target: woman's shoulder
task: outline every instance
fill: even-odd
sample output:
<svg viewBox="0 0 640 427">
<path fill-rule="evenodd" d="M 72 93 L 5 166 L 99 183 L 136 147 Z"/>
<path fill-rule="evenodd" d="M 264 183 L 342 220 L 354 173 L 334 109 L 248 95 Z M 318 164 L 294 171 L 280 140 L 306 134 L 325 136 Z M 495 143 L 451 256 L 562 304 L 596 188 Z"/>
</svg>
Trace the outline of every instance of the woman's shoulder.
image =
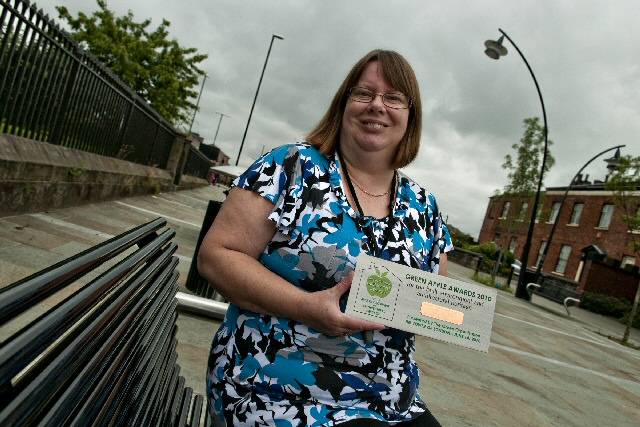
<svg viewBox="0 0 640 427">
<path fill-rule="evenodd" d="M 272 159 L 276 163 L 283 164 L 288 159 L 295 157 L 299 158 L 302 163 L 311 163 L 316 166 L 329 166 L 330 159 L 309 143 L 305 141 L 295 141 L 297 142 L 282 145 L 274 148 L 268 153 L 265 156 Z"/>
<path fill-rule="evenodd" d="M 429 190 L 418 183 L 413 179 L 401 171 L 398 171 L 399 183 L 399 190 L 404 198 L 407 198 L 416 202 L 421 205 L 436 205 L 435 195 L 429 191 Z"/>
</svg>

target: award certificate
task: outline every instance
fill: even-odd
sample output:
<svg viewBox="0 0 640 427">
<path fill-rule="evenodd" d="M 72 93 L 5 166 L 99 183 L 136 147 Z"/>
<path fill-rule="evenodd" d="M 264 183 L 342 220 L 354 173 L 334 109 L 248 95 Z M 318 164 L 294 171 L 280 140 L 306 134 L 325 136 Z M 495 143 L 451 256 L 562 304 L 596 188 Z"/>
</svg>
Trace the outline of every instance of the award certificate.
<svg viewBox="0 0 640 427">
<path fill-rule="evenodd" d="M 480 285 L 476 285 L 416 269 L 370 256 L 363 253 L 358 257 L 345 314 L 383 324 L 390 327 L 426 336 L 479 351 L 487 352 L 490 343 L 491 331 L 497 296 L 497 290 Z"/>
</svg>

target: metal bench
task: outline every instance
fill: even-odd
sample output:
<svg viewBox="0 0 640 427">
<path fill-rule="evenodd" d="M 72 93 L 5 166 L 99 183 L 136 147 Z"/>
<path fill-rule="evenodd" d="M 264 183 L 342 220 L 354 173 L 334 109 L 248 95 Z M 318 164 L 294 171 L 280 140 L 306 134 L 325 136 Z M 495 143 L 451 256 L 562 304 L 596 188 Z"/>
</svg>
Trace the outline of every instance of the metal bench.
<svg viewBox="0 0 640 427">
<path fill-rule="evenodd" d="M 534 293 L 541 296 L 556 302 L 563 304 L 568 316 L 570 316 L 569 308 L 569 304 L 576 305 L 581 301 L 581 293 L 565 287 L 550 283 L 545 283 L 544 280 L 542 284 L 532 283 L 527 283 L 526 288 L 530 296 Z"/>
<path fill-rule="evenodd" d="M 176 324 L 177 258 L 173 256 L 178 246 L 171 241 L 176 232 L 165 228 L 166 220 L 158 218 L 71 257 L 0 290 L 0 324 L 3 328 L 19 316 L 43 310 L 39 316 L 6 339 L 0 346 L 0 425 L 44 425 L 49 426 L 72 425 L 199 426 L 204 399 L 185 386 L 176 361 Z M 38 303 L 98 268 L 104 271 L 50 309 L 43 309 Z"/>
</svg>

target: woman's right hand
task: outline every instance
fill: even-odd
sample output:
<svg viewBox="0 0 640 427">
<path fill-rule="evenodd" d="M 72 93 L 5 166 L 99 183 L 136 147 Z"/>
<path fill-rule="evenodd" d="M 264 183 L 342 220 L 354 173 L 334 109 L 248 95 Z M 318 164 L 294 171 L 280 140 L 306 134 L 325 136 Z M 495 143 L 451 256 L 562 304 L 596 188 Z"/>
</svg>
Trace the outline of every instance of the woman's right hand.
<svg viewBox="0 0 640 427">
<path fill-rule="evenodd" d="M 299 321 L 327 335 L 336 336 L 348 335 L 356 332 L 370 330 L 380 330 L 385 328 L 384 325 L 360 319 L 347 315 L 340 310 L 340 299 L 344 293 L 348 291 L 352 283 L 353 273 L 349 273 L 345 278 L 333 287 L 322 291 L 318 291 L 308 294 L 304 304 L 300 308 Z"/>
</svg>

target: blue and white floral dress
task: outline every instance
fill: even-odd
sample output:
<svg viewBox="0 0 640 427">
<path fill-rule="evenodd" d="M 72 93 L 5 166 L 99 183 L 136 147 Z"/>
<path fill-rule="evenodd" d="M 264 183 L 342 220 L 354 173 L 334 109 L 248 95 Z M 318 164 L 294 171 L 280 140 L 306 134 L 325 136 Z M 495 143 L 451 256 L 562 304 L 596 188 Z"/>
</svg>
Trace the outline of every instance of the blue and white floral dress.
<svg viewBox="0 0 640 427">
<path fill-rule="evenodd" d="M 305 325 L 290 319 L 258 314 L 230 304 L 225 319 L 214 337 L 208 365 L 207 386 L 209 409 L 213 415 L 214 425 L 327 426 L 357 418 L 369 418 L 393 422 L 408 421 L 424 412 L 425 405 L 418 395 L 419 372 L 412 356 L 415 347 L 413 334 L 393 329 L 376 330 L 373 342 L 366 343 L 362 332 L 344 337 L 327 336 Z M 233 185 L 256 192 L 275 205 L 269 217 L 275 224 L 277 231 L 259 259 L 262 264 L 294 285 L 311 292 L 323 290 L 333 286 L 355 267 L 355 259 L 361 251 L 372 246 L 367 236 L 375 236 L 380 245 L 387 227 L 392 227 L 387 243 L 381 253 L 382 258 L 437 274 L 440 254 L 453 249 L 448 231 L 440 215 L 434 196 L 400 173 L 392 217 L 377 219 L 357 214 L 347 201 L 337 156 L 327 157 L 305 142 L 278 147 L 258 159 Z M 346 304 L 346 294 L 341 301 L 343 311 Z M 373 233 L 363 231 L 365 226 L 371 228 Z"/>
</svg>

